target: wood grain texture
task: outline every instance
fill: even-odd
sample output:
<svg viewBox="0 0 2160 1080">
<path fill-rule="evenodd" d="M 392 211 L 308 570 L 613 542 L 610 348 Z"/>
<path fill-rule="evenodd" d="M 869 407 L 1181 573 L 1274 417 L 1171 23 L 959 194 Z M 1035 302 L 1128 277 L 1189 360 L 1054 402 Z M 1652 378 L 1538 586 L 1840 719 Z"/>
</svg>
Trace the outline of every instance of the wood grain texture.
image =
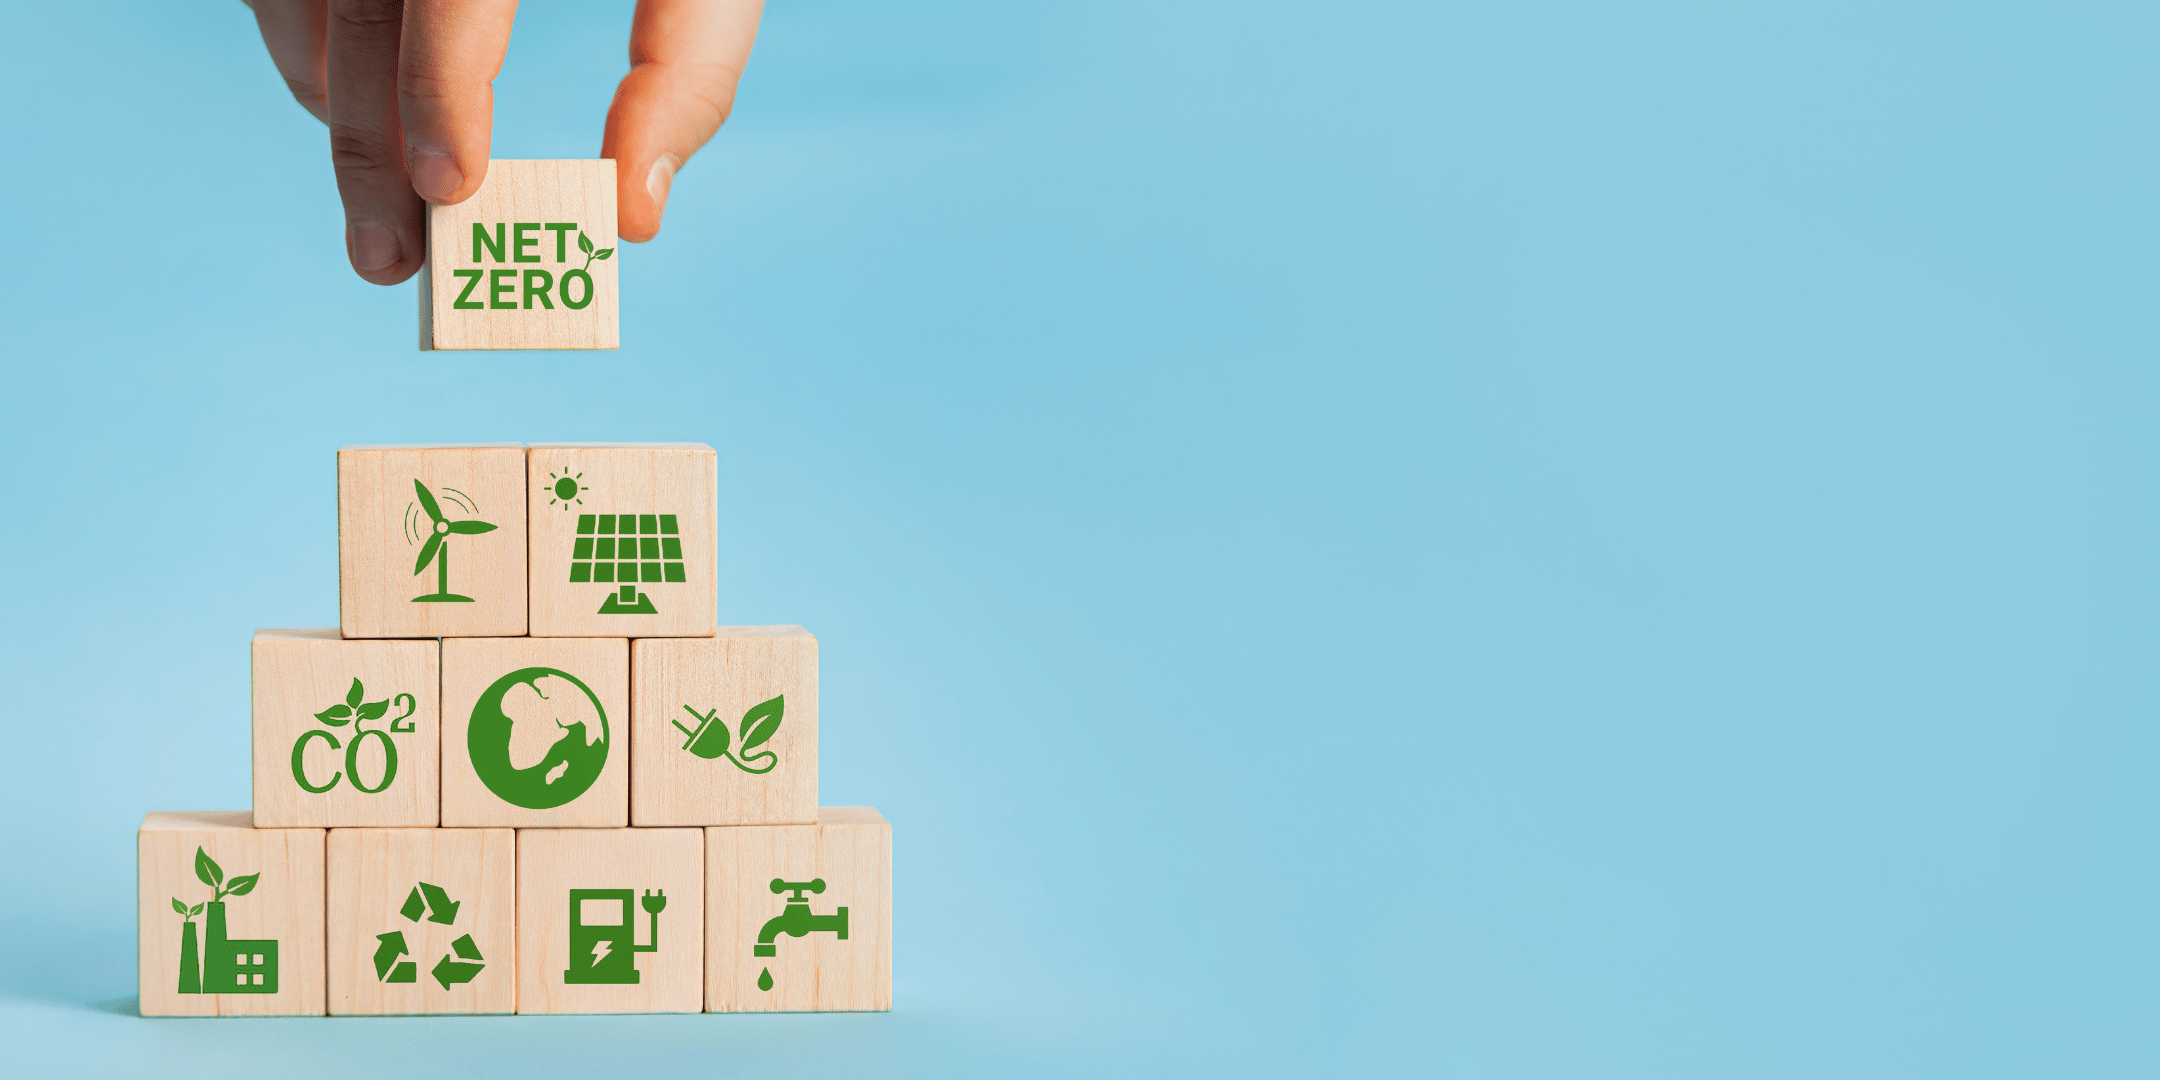
<svg viewBox="0 0 2160 1080">
<path fill-rule="evenodd" d="M 446 828 L 510 827 L 621 828 L 628 824 L 629 729 L 628 724 L 629 642 L 620 638 L 449 638 L 442 642 L 443 747 L 441 821 Z M 542 667 L 572 676 L 589 690 L 604 726 L 607 749 L 604 765 L 587 790 L 564 804 L 535 810 L 506 801 L 485 784 L 472 761 L 471 730 L 475 708 L 492 685 L 515 671 Z M 532 708 L 548 708 L 548 714 L 525 722 L 575 724 L 588 704 L 574 686 L 535 687 L 525 698 Z M 544 735 L 576 738 L 565 729 L 541 727 Z M 543 749 L 555 740 L 527 734 Z"/>
<path fill-rule="evenodd" d="M 818 745 L 818 640 L 800 626 L 721 627 L 713 638 L 645 638 L 632 643 L 631 746 L 631 822 L 637 826 L 730 825 L 814 823 L 817 819 Z M 780 722 L 768 742 L 746 751 L 742 747 L 746 712 L 779 697 Z M 698 747 L 721 756 L 700 756 L 685 745 L 691 740 L 677 724 L 699 733 Z"/>
<path fill-rule="evenodd" d="M 255 829 L 249 811 L 174 811 L 147 814 L 138 834 L 139 999 L 142 1016 L 237 1016 L 322 1015 L 325 1011 L 324 935 L 325 831 L 321 829 Z M 275 993 L 181 993 L 181 959 L 191 923 L 202 977 L 223 986 L 275 970 Z M 227 886 L 248 875 L 259 875 L 252 889 L 222 900 L 222 912 L 213 912 L 215 890 L 199 878 L 195 864 L 198 847 L 217 865 Z M 246 964 L 218 964 L 211 948 L 211 923 L 221 913 L 228 941 L 275 941 L 274 951 L 242 949 Z M 203 910 L 187 920 L 171 906 L 174 899 Z"/>
<path fill-rule="evenodd" d="M 706 444 L 535 444 L 529 448 L 531 633 L 536 636 L 684 637 L 713 635 L 717 626 L 717 454 Z M 610 563 L 597 557 L 611 540 L 620 545 L 619 519 L 624 515 L 637 515 L 639 526 L 675 524 L 675 534 L 637 534 L 638 541 L 657 540 L 659 544 L 641 547 L 639 561 Z M 602 582 L 602 566 L 618 571 L 628 565 L 642 572 L 631 593 L 649 599 L 654 613 L 602 613 L 608 599 L 620 597 L 615 575 Z M 683 581 L 645 581 L 654 569 L 670 564 L 668 539 L 678 539 Z M 578 559 L 581 539 L 593 542 L 591 561 Z M 586 562 L 592 580 L 573 580 L 578 562 Z M 664 560 L 659 563 L 641 557 L 656 546 Z M 557 495 L 575 488 L 566 499 Z"/>
<path fill-rule="evenodd" d="M 874 808 L 827 807 L 816 825 L 712 827 L 706 830 L 707 909 L 706 920 L 706 1008 L 716 1012 L 783 1011 L 883 1011 L 891 1009 L 891 829 Z M 771 957 L 755 955 L 766 923 L 784 914 L 792 893 L 772 891 L 773 880 L 826 883 L 822 893 L 802 893 L 813 916 L 828 917 L 848 908 L 848 939 L 822 928 L 799 936 L 774 932 Z M 771 989 L 760 989 L 760 975 L 770 971 Z"/>
<path fill-rule="evenodd" d="M 516 968 L 515 925 L 516 863 L 513 829 L 342 829 L 329 831 L 327 849 L 327 938 L 328 1012 L 332 1015 L 504 1014 L 515 1012 Z M 374 960 L 384 933 L 399 932 L 410 953 L 403 958 L 415 965 L 413 982 L 389 982 L 379 977 Z M 482 958 L 482 969 L 468 981 L 445 986 L 433 973 L 445 958 L 460 961 L 453 944 L 467 934 Z M 456 906 L 454 913 L 424 906 L 418 918 L 408 918 L 404 909 L 422 882 L 438 887 Z M 447 925 L 436 919 L 450 914 Z"/>
<path fill-rule="evenodd" d="M 518 831 L 518 1012 L 523 1013 L 641 1013 L 701 1011 L 703 998 L 704 838 L 698 829 L 526 830 Z M 575 890 L 629 890 L 631 945 L 659 945 L 656 951 L 635 952 L 630 959 L 639 981 L 629 984 L 579 984 L 568 981 L 572 937 L 570 891 Z M 665 896 L 654 940 L 653 919 L 642 907 L 647 892 Z M 580 956 L 592 955 L 592 945 L 586 944 Z"/>
<path fill-rule="evenodd" d="M 251 646 L 254 821 L 259 828 L 343 826 L 435 826 L 439 820 L 440 712 L 440 645 L 435 639 L 393 640 L 345 639 L 334 629 L 258 629 Z M 345 706 L 354 680 L 361 682 L 363 708 L 379 703 L 386 713 L 376 718 L 316 715 Z M 328 790 L 310 791 L 293 775 L 295 747 L 307 785 Z M 387 745 L 396 751 L 393 772 Z"/>
<path fill-rule="evenodd" d="M 618 268 L 623 253 L 616 236 L 616 164 L 608 159 L 583 160 L 493 160 L 480 189 L 462 204 L 428 207 L 429 249 L 421 280 L 424 308 L 420 322 L 422 349 L 616 349 L 619 344 Z M 592 241 L 593 252 L 580 250 L 579 235 Z M 564 279 L 575 277 L 590 278 L 574 285 Z M 573 309 L 568 302 L 581 299 L 584 305 Z M 548 224 L 575 226 L 551 231 Z M 592 257 L 612 248 L 609 258 Z"/>
<path fill-rule="evenodd" d="M 514 443 L 462 446 L 352 446 L 338 451 L 338 531 L 340 620 L 343 636 L 358 638 L 400 638 L 525 635 L 527 628 L 526 462 L 524 448 Z M 433 524 L 422 508 L 414 481 L 426 484 L 447 521 L 478 520 L 497 526 L 490 532 L 447 536 L 449 593 L 471 598 L 471 602 L 416 602 L 414 598 L 440 592 L 442 569 L 433 563 L 415 572 Z"/>
</svg>

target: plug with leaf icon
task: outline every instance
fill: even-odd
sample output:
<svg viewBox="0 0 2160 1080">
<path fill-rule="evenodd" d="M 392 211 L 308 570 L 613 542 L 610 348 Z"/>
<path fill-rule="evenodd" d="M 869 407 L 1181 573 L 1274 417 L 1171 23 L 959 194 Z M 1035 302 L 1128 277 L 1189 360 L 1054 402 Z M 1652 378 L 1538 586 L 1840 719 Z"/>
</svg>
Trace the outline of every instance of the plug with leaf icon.
<svg viewBox="0 0 2160 1080">
<path fill-rule="evenodd" d="M 688 736 L 683 747 L 700 758 L 709 759 L 725 757 L 743 771 L 758 775 L 769 772 L 777 765 L 777 754 L 769 748 L 759 755 L 749 752 L 767 742 L 774 736 L 784 717 L 784 694 L 752 706 L 742 717 L 739 728 L 737 750 L 743 757 L 730 752 L 730 735 L 727 723 L 719 721 L 717 707 L 702 715 L 686 704 L 683 708 L 699 721 L 695 730 L 675 720 L 672 724 Z"/>
</svg>

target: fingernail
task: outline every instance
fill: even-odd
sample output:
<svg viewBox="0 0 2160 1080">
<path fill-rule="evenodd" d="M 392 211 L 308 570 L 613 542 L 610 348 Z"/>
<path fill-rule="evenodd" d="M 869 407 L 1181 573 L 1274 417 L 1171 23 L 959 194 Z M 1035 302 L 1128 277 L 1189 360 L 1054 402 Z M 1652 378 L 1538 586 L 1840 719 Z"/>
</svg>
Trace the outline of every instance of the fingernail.
<svg viewBox="0 0 2160 1080">
<path fill-rule="evenodd" d="M 414 189 L 425 199 L 434 202 L 447 199 L 461 187 L 463 180 L 462 173 L 449 154 L 438 150 L 408 147 L 408 166 Z"/>
<path fill-rule="evenodd" d="M 371 272 L 390 266 L 398 260 L 401 248 L 396 236 L 389 228 L 375 222 L 351 222 L 348 226 L 348 240 L 349 256 L 356 269 Z"/>
<path fill-rule="evenodd" d="M 647 190 L 659 209 L 664 210 L 674 176 L 681 163 L 680 159 L 671 153 L 663 153 L 650 167 L 646 181 Z"/>
</svg>

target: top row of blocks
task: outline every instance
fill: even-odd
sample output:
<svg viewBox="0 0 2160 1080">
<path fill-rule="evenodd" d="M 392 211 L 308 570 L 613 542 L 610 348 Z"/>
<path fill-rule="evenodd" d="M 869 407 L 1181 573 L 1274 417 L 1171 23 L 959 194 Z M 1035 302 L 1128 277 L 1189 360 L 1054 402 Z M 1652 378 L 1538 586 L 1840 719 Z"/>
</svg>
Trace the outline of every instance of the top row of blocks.
<svg viewBox="0 0 2160 1080">
<path fill-rule="evenodd" d="M 711 637 L 717 626 L 717 454 L 707 444 L 507 444 L 347 447 L 338 452 L 340 633 L 346 638 L 547 637 Z"/>
</svg>

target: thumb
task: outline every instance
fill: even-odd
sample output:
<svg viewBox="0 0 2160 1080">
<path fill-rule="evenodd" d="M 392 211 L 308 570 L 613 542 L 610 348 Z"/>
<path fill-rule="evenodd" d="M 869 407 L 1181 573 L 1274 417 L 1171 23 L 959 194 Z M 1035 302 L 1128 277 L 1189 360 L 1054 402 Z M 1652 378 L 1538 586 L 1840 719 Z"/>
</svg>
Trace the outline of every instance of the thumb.
<svg viewBox="0 0 2160 1080">
<path fill-rule="evenodd" d="M 617 161 L 619 236 L 629 242 L 645 242 L 657 235 L 676 171 L 716 133 L 731 111 L 737 85 L 753 43 L 761 10 L 761 0 L 723 0 L 717 3 L 694 0 L 640 0 L 635 16 L 630 46 L 632 69 L 620 84 L 608 114 L 601 156 Z"/>
</svg>

